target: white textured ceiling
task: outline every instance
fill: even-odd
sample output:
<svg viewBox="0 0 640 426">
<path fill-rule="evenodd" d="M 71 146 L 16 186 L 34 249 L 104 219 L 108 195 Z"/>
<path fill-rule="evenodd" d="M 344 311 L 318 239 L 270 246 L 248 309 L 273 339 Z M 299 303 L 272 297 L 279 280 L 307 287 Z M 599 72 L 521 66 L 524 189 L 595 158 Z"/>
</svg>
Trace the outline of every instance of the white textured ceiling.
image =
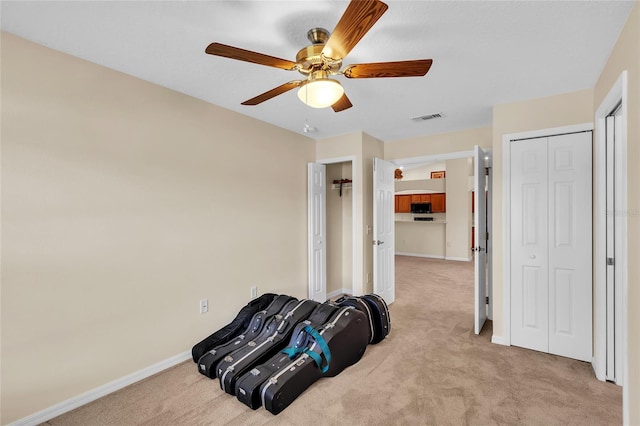
<svg viewBox="0 0 640 426">
<path fill-rule="evenodd" d="M 348 5 L 347 1 L 233 1 L 1 1 L 1 29 L 35 42 L 137 77 L 302 134 L 305 121 L 319 130 L 307 136 L 321 138 L 361 131 L 385 141 L 490 125 L 493 105 L 563 93 L 593 87 L 634 3 L 629 1 L 386 1 L 390 8 L 344 60 L 344 64 L 432 58 L 434 63 L 426 77 L 372 79 L 348 79 L 339 77 L 354 107 L 336 114 L 331 108 L 313 109 L 302 104 L 293 90 L 256 106 L 241 106 L 242 102 L 288 81 L 301 78 L 299 73 L 204 54 L 205 46 L 214 41 L 294 61 L 297 50 L 309 44 L 305 34 L 311 27 L 323 27 L 331 31 Z M 419 122 L 410 118 L 436 112 L 444 113 L 445 118 Z"/>
</svg>

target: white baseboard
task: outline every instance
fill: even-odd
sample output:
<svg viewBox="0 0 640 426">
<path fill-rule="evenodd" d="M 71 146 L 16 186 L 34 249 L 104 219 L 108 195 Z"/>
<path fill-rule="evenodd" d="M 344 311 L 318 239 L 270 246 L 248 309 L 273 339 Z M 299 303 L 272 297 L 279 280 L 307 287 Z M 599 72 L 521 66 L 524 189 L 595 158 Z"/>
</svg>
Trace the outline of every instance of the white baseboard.
<svg viewBox="0 0 640 426">
<path fill-rule="evenodd" d="M 405 256 L 420 257 L 426 258 L 441 259 L 445 259 L 445 256 L 435 255 L 421 254 L 413 253 L 399 252 L 395 252 L 395 255 Z"/>
<path fill-rule="evenodd" d="M 349 289 L 343 288 L 331 292 L 327 294 L 327 299 L 331 299 L 337 296 L 344 294 L 351 294 L 353 290 Z"/>
<path fill-rule="evenodd" d="M 466 258 L 456 257 L 445 257 L 445 260 L 460 261 L 468 262 L 472 260 L 472 258 L 470 257 Z"/>
<path fill-rule="evenodd" d="M 492 337 L 491 342 L 495 344 L 507 346 L 509 346 L 505 341 L 503 337 L 502 336 L 498 336 L 494 334 Z"/>
<path fill-rule="evenodd" d="M 11 423 L 7 426 L 26 426 L 37 425 L 82 406 L 139 381 L 192 358 L 191 351 L 187 351 L 179 354 L 116 380 L 96 388 L 35 413 Z"/>
</svg>

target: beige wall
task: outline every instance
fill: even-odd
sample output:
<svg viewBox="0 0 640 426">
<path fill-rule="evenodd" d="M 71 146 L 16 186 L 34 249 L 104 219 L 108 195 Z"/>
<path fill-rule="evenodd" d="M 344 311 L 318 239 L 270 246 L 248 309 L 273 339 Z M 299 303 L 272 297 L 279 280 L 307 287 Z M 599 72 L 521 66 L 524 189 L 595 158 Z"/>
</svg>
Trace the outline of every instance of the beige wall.
<svg viewBox="0 0 640 426">
<path fill-rule="evenodd" d="M 446 166 L 445 162 L 438 162 L 436 163 L 431 163 L 409 169 L 405 168 L 403 171 L 403 176 L 402 181 L 420 180 L 429 179 L 432 171 L 446 171 Z"/>
<path fill-rule="evenodd" d="M 462 158 L 464 159 L 446 160 L 446 167 L 447 170 L 446 181 L 446 258 L 456 260 L 471 260 L 471 244 L 470 235 L 471 231 L 470 224 L 471 213 L 470 196 L 468 185 L 469 179 L 469 164 L 472 158 Z"/>
<path fill-rule="evenodd" d="M 627 134 L 627 172 L 628 190 L 627 194 L 628 208 L 627 214 L 628 228 L 628 297 L 627 301 L 628 323 L 627 335 L 629 368 L 627 372 L 629 383 L 628 388 L 624 390 L 628 424 L 640 425 L 640 387 L 640 319 L 640 262 L 636 261 L 640 258 L 640 184 L 640 102 L 640 2 L 636 1 L 626 24 L 596 84 L 594 91 L 593 110 L 596 111 L 624 69 L 628 71 Z"/>
<path fill-rule="evenodd" d="M 483 127 L 441 134 L 423 136 L 414 138 L 384 143 L 384 152 L 386 160 L 393 160 L 413 157 L 417 157 L 473 150 L 474 146 L 478 145 L 484 148 L 488 148 L 492 146 L 492 131 L 491 127 Z"/>
<path fill-rule="evenodd" d="M 410 180 L 403 180 L 395 180 L 395 193 L 405 194 L 420 193 L 442 193 L 446 192 L 446 179 L 432 179 Z"/>
<path fill-rule="evenodd" d="M 350 189 L 343 191 L 342 206 L 342 251 L 343 255 L 342 264 L 342 289 L 352 288 L 353 284 L 353 195 L 353 191 Z M 353 179 L 353 168 L 351 162 L 342 163 L 342 178 Z"/>
<path fill-rule="evenodd" d="M 188 350 L 199 340 L 227 323 L 249 299 L 249 287 L 257 284 L 259 293 L 270 291 L 305 297 L 307 290 L 307 222 L 306 163 L 315 159 L 314 141 L 201 101 L 2 33 L 2 302 L 1 311 L 2 373 L 2 424 L 6 424 Z M 201 316 L 197 309 L 201 298 L 208 298 L 210 312 Z"/>
<path fill-rule="evenodd" d="M 445 214 L 434 214 L 434 222 L 417 222 L 410 218 L 406 220 L 397 220 L 395 223 L 395 252 L 404 255 L 411 255 L 435 258 L 444 259 L 446 254 L 446 224 L 443 223 Z M 398 214 L 402 215 L 413 216 L 410 214 Z"/>
<path fill-rule="evenodd" d="M 336 163 L 327 165 L 327 189 L 326 205 L 327 239 L 327 293 L 329 293 L 343 289 L 351 291 L 353 278 L 352 271 L 352 239 L 352 190 L 344 187 L 341 196 L 339 189 L 332 189 L 332 181 L 352 177 L 351 162 L 346 163 Z"/>
<path fill-rule="evenodd" d="M 342 251 L 343 223 L 342 199 L 339 195 L 338 191 L 332 190 L 332 184 L 333 180 L 342 178 L 342 163 L 335 163 L 326 166 L 326 179 L 327 183 L 326 206 L 326 260 L 327 264 L 326 273 L 326 288 L 327 294 L 342 288 L 342 260 L 344 255 Z"/>
</svg>

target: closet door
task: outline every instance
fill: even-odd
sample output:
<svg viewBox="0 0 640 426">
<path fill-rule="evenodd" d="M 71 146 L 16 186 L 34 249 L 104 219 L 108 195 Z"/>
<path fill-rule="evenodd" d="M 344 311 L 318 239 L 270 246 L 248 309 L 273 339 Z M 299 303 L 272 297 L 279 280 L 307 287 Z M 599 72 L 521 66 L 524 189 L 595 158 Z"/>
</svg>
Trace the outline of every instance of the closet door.
<svg viewBox="0 0 640 426">
<path fill-rule="evenodd" d="M 547 138 L 538 138 L 511 142 L 511 207 L 511 344 L 544 352 L 548 351 L 549 308 L 548 298 L 548 230 L 547 155 Z"/>
<path fill-rule="evenodd" d="M 592 359 L 592 201 L 591 132 L 586 132 L 517 141 L 513 141 L 511 147 L 511 203 L 510 208 L 511 230 L 511 344 L 518 346 L 587 361 Z"/>
<path fill-rule="evenodd" d="M 549 277 L 549 352 L 585 361 L 591 361 L 592 356 L 592 155 L 591 132 L 556 136 L 548 138 L 549 166 Z"/>
</svg>

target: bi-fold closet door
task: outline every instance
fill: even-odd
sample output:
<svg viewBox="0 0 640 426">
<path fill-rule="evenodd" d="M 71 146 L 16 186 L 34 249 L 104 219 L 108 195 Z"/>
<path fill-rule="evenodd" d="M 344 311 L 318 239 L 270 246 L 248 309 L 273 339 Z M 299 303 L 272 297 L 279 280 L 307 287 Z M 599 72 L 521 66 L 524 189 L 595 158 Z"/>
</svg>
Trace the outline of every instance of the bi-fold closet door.
<svg viewBox="0 0 640 426">
<path fill-rule="evenodd" d="M 511 185 L 510 203 L 511 243 L 511 291 L 511 344 L 536 350 L 588 361 L 592 360 L 592 138 L 591 131 L 547 137 L 512 141 L 510 149 Z"/>
</svg>

